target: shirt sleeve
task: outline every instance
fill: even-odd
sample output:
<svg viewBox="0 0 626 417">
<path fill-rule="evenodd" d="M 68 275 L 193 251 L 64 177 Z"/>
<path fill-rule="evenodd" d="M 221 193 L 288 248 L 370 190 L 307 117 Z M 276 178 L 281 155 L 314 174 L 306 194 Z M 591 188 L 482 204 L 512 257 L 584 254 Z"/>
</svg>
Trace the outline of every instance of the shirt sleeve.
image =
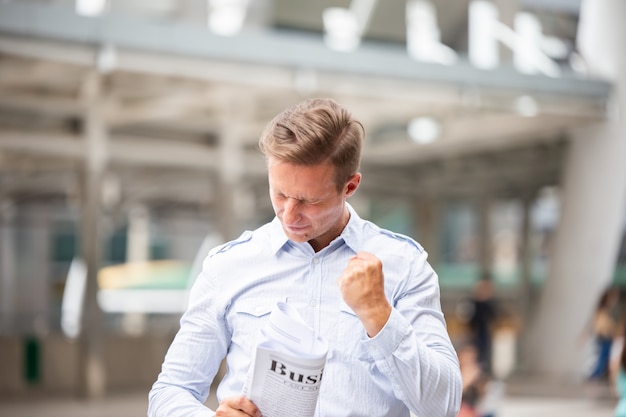
<svg viewBox="0 0 626 417">
<path fill-rule="evenodd" d="M 227 340 L 227 330 L 214 299 L 211 295 L 216 293 L 215 280 L 209 278 L 206 273 L 202 272 L 192 287 L 188 309 L 181 319 L 180 327 L 165 357 L 161 371 L 149 394 L 148 417 L 207 417 L 214 416 L 215 412 L 204 405 L 209 393 L 211 383 L 226 352 Z"/>
<path fill-rule="evenodd" d="M 410 276 L 400 286 L 395 297 L 392 312 L 384 328 L 373 338 L 364 340 L 367 350 L 379 369 L 389 380 L 396 396 L 407 405 L 412 412 L 419 417 L 453 417 L 457 415 L 461 403 L 462 384 L 458 358 L 449 338 L 440 305 L 438 279 L 435 273 L 426 261 L 426 253 L 422 252 L 414 262 Z"/>
</svg>

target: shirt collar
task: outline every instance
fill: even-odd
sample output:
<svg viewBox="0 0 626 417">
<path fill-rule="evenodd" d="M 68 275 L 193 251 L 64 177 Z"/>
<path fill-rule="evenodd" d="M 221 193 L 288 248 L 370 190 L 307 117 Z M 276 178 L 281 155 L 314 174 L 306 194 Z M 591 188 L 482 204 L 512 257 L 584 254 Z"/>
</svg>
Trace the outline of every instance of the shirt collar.
<svg viewBox="0 0 626 417">
<path fill-rule="evenodd" d="M 355 253 L 361 250 L 362 246 L 362 240 L 363 236 L 360 232 L 363 228 L 363 224 L 364 222 L 349 203 L 345 203 L 350 213 L 350 218 L 348 223 L 344 229 L 340 236 L 341 236 L 348 247 L 350 247 Z"/>
<path fill-rule="evenodd" d="M 277 219 L 276 215 L 269 225 L 269 231 L 270 247 L 273 253 L 275 254 L 280 250 L 287 244 L 289 240 L 286 235 L 278 218 Z"/>
<path fill-rule="evenodd" d="M 362 237 L 358 230 L 362 230 L 363 222 L 351 205 L 347 203 L 345 203 L 350 213 L 350 219 L 338 239 L 342 239 L 348 247 L 350 247 L 355 253 L 359 251 L 362 246 Z M 270 246 L 273 253 L 278 253 L 289 241 L 278 218 L 276 216 L 269 225 L 270 231 Z"/>
</svg>

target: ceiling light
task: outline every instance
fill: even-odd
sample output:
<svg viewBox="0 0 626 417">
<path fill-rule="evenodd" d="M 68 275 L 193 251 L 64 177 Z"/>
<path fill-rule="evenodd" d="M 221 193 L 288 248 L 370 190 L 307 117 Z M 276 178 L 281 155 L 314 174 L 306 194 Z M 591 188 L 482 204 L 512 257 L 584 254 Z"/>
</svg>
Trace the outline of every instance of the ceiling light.
<svg viewBox="0 0 626 417">
<path fill-rule="evenodd" d="M 355 14 L 349 9 L 337 7 L 330 7 L 323 10 L 323 21 L 325 33 L 324 40 L 326 44 L 330 49 L 346 52 L 356 50 L 360 43 L 359 25 Z"/>
<path fill-rule="evenodd" d="M 105 11 L 107 4 L 107 0 L 76 0 L 75 7 L 76 12 L 78 15 L 92 17 L 101 15 Z"/>
<path fill-rule="evenodd" d="M 248 0 L 208 0 L 208 27 L 215 34 L 223 36 L 233 36 L 240 32 L 243 26 L 247 11 L 248 5 Z"/>
<path fill-rule="evenodd" d="M 441 130 L 441 126 L 438 121 L 431 117 L 416 117 L 410 121 L 407 127 L 407 131 L 410 138 L 415 142 L 421 144 L 427 144 L 433 142 L 440 137 Z"/>
<path fill-rule="evenodd" d="M 524 95 L 517 98 L 514 105 L 516 112 L 524 117 L 535 117 L 539 112 L 539 108 L 538 104 L 534 98 L 528 95 Z"/>
</svg>

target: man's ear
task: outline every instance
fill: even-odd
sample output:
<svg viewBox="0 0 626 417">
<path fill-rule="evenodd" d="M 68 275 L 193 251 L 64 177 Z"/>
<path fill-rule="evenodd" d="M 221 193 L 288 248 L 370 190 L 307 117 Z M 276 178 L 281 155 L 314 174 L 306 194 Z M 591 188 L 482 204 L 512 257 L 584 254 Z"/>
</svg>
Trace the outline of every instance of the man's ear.
<svg viewBox="0 0 626 417">
<path fill-rule="evenodd" d="M 348 181 L 346 184 L 345 189 L 345 197 L 349 197 L 355 193 L 355 192 L 358 188 L 361 181 L 362 176 L 361 173 L 355 173 Z"/>
</svg>

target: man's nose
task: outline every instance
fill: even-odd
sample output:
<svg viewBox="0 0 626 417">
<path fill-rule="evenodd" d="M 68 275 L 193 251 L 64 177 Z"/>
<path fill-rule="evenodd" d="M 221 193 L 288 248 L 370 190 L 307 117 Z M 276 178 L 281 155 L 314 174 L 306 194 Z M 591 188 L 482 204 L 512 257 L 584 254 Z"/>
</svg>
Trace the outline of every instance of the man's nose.
<svg viewBox="0 0 626 417">
<path fill-rule="evenodd" d="M 299 216 L 298 212 L 299 206 L 299 201 L 294 199 L 288 198 L 285 202 L 283 209 L 283 221 L 288 224 L 294 223 L 298 220 Z"/>
</svg>

